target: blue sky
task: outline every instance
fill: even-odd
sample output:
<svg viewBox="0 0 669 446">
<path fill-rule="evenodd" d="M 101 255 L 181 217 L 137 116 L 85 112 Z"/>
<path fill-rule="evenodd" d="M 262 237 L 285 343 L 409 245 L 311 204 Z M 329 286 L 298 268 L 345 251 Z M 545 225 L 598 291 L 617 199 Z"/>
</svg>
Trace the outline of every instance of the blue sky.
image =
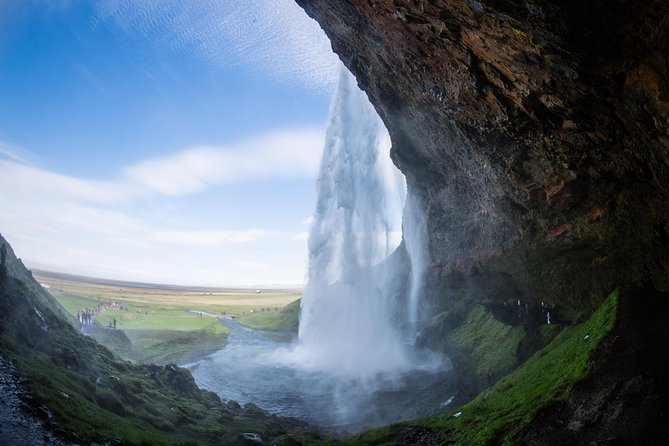
<svg viewBox="0 0 669 446">
<path fill-rule="evenodd" d="M 0 3 L 0 231 L 30 267 L 109 278 L 165 283 L 222 286 L 302 283 L 307 265 L 306 235 L 315 200 L 315 183 L 327 116 L 338 64 L 321 29 L 291 0 L 202 0 L 191 2 L 172 0 L 5 0 Z"/>
</svg>

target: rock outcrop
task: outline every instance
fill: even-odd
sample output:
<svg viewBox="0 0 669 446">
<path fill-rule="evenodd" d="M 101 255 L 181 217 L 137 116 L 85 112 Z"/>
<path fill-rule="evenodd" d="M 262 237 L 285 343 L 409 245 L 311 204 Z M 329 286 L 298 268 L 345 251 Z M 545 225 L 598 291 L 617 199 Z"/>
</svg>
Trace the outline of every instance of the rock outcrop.
<svg viewBox="0 0 669 446">
<path fill-rule="evenodd" d="M 464 1 L 378 1 L 298 0 L 305 10 L 319 22 L 331 40 L 334 50 L 357 78 L 389 129 L 393 144 L 392 158 L 408 178 L 410 192 L 420 198 L 429 229 L 429 255 L 433 266 L 428 275 L 436 306 L 446 299 L 538 299 L 586 309 L 616 287 L 651 282 L 656 289 L 669 290 L 669 4 L 665 1 Z"/>
<path fill-rule="evenodd" d="M 548 302 L 566 323 L 581 319 L 616 286 L 626 291 L 628 311 L 640 317 L 625 317 L 593 363 L 587 377 L 564 404 L 544 410 L 519 441 L 528 444 L 573 444 L 580 441 L 659 444 L 665 436 L 667 413 L 660 405 L 667 392 L 665 367 L 659 365 L 669 339 L 658 327 L 666 325 L 669 290 L 669 2 L 661 0 L 638 1 L 458 0 L 296 0 L 317 21 L 329 37 L 334 50 L 353 73 L 386 124 L 393 143 L 391 157 L 407 178 L 409 192 L 419 201 L 428 232 L 425 307 L 426 333 L 437 333 L 442 343 L 471 318 L 473 307 L 488 319 L 493 315 L 502 322 L 514 325 L 507 303 L 530 309 Z M 518 355 L 528 355 L 540 346 L 542 334 L 525 323 Z"/>
</svg>

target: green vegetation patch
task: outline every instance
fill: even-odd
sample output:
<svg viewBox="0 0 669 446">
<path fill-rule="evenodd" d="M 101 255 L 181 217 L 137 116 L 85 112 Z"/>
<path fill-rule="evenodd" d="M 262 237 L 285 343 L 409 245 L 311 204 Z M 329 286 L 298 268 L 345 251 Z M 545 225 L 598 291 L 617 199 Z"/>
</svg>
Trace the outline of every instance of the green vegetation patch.
<svg viewBox="0 0 669 446">
<path fill-rule="evenodd" d="M 447 335 L 452 342 L 455 348 L 469 359 L 472 372 L 479 377 L 486 375 L 489 369 L 496 373 L 510 371 L 517 363 L 517 353 L 521 342 L 525 336 L 525 330 L 519 326 L 514 327 L 503 323 L 498 320 L 481 305 L 475 305 L 463 324 Z"/>
<path fill-rule="evenodd" d="M 274 311 L 256 312 L 240 316 L 236 319 L 238 323 L 256 329 L 289 332 L 296 332 L 298 328 L 301 299 L 297 300 L 287 305 L 279 311 Z"/>
<path fill-rule="evenodd" d="M 224 347 L 227 340 L 227 332 L 222 332 L 202 330 L 191 331 L 181 330 L 124 330 L 134 349 L 133 353 L 129 358 L 142 362 L 160 364 L 174 363 L 183 364 L 194 361 Z"/>
<path fill-rule="evenodd" d="M 55 421 L 66 431 L 77 433 L 76 443 L 88 444 L 92 442 L 131 445 L 237 444 L 241 432 L 256 432 L 269 442 L 290 432 L 303 433 L 307 426 L 301 421 L 271 415 L 253 405 L 241 407 L 235 402 L 223 403 L 216 394 L 198 388 L 190 372 L 174 365 L 139 365 L 122 359 L 89 337 L 82 335 L 48 293 L 32 280 L 4 277 L 0 284 L 0 354 L 15 362 L 38 406 L 45 405 L 53 412 Z M 193 315 L 191 319 L 218 323 L 217 318 Z M 69 300 L 78 306 L 82 301 Z M 121 333 L 119 329 L 106 331 Z"/>
<path fill-rule="evenodd" d="M 88 330 L 88 334 L 126 359 L 148 363 L 165 364 L 172 362 L 181 364 L 192 361 L 211 353 L 225 345 L 230 330 L 218 318 L 184 308 L 146 303 L 142 304 L 125 305 L 122 310 L 117 308 L 108 308 L 92 318 L 102 327 Z M 86 308 L 97 308 L 100 299 L 58 291 L 51 293 L 70 314 L 74 315 Z M 118 331 L 123 331 L 131 343 L 130 347 L 118 341 L 119 336 L 113 336 L 117 330 L 107 328 L 113 325 L 115 319 Z"/>
<path fill-rule="evenodd" d="M 619 290 L 615 290 L 586 322 L 565 329 L 555 337 L 549 345 L 535 353 L 527 362 L 466 405 L 445 413 L 368 432 L 344 442 L 353 445 L 365 444 L 370 445 L 395 444 L 399 430 L 409 427 L 419 427 L 426 428 L 442 437 L 447 444 L 464 445 L 478 445 L 505 444 L 517 442 L 522 432 L 534 418 L 539 410 L 553 403 L 565 400 L 569 395 L 574 385 L 584 377 L 590 355 L 600 342 L 613 328 L 617 316 Z"/>
</svg>

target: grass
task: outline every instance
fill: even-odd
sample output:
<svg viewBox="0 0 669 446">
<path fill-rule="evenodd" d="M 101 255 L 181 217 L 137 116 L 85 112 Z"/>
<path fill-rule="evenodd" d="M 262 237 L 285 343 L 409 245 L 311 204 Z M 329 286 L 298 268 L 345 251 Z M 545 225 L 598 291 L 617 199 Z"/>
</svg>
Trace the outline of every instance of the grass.
<svg viewBox="0 0 669 446">
<path fill-rule="evenodd" d="M 513 326 L 504 324 L 496 319 L 493 315 L 480 305 L 476 305 L 470 313 L 465 321 L 448 335 L 457 350 L 464 354 L 469 360 L 472 372 L 479 377 L 485 376 L 490 369 L 497 375 L 506 372 L 514 368 L 517 362 L 517 354 L 520 344 L 525 336 L 525 330 L 520 326 Z"/>
<path fill-rule="evenodd" d="M 301 299 L 292 302 L 279 311 L 274 311 L 256 312 L 240 316 L 236 320 L 241 324 L 256 329 L 276 331 L 287 332 L 294 332 L 298 330 L 300 306 Z"/>
<path fill-rule="evenodd" d="M 183 364 L 204 356 L 224 346 L 230 330 L 216 318 L 206 314 L 234 316 L 241 324 L 260 329 L 290 332 L 296 330 L 299 310 L 299 290 L 264 290 L 259 293 L 254 290 L 207 290 L 165 289 L 110 285 L 55 278 L 47 276 L 37 276 L 39 281 L 49 285 L 51 294 L 72 316 L 86 308 L 96 308 L 100 302 L 120 302 L 127 310 L 109 308 L 92 319 L 105 328 L 116 318 L 116 328 L 124 331 L 133 348 L 128 350 L 126 343 L 118 344 L 118 337 L 105 336 L 99 331 L 90 334 L 126 359 L 163 364 L 171 362 Z M 196 312 L 205 312 L 202 317 Z"/>
<path fill-rule="evenodd" d="M 0 283 L 0 313 L 4 316 L 0 331 L 0 353 L 17 362 L 39 404 L 46 404 L 54 413 L 59 424 L 78 433 L 77 442 L 112 441 L 122 444 L 236 444 L 238 432 L 259 432 L 264 438 L 276 440 L 278 444 L 295 444 L 285 435 L 286 430 L 301 429 L 299 423 L 291 427 L 291 421 L 270 416 L 252 405 L 242 408 L 233 403 L 223 404 L 215 394 L 197 388 L 189 372 L 174 366 L 139 365 L 123 360 L 89 338 L 79 334 L 62 315 L 52 298 L 35 284 L 11 278 Z M 586 322 L 565 329 L 555 336 L 548 346 L 538 351 L 527 362 L 469 403 L 453 411 L 368 432 L 343 442 L 347 444 L 394 444 L 400 429 L 407 427 L 422 427 L 433 431 L 449 444 L 482 445 L 518 442 L 523 431 L 540 409 L 567 398 L 574 385 L 584 376 L 591 353 L 615 325 L 619 294 L 616 289 Z M 500 330 L 482 313 L 471 316 L 470 324 L 488 326 L 492 334 Z M 318 436 L 301 433 L 297 437 L 310 444 L 328 441 Z M 65 303 L 70 307 L 81 304 L 80 295 Z M 177 324 L 202 323 L 202 321 L 171 321 Z M 191 329 L 172 331 L 190 333 Z"/>
<path fill-rule="evenodd" d="M 158 304 L 136 304 L 128 307 L 128 311 L 110 308 L 93 318 L 105 328 L 115 318 L 117 322 L 117 328 L 131 330 L 185 330 L 189 331 L 202 330 L 218 333 L 228 333 L 229 330 L 214 317 L 202 316 L 185 308 L 166 307 Z M 54 297 L 69 313 L 73 315 L 85 308 L 95 308 L 100 301 L 89 297 L 60 292 L 51 292 Z"/>
<path fill-rule="evenodd" d="M 259 293 L 254 290 L 202 290 L 176 289 L 168 287 L 162 288 L 158 287 L 152 288 L 105 284 L 71 280 L 35 274 L 35 278 L 41 283 L 48 285 L 52 293 L 70 294 L 87 298 L 96 301 L 106 301 L 110 300 L 124 303 L 130 306 L 147 307 L 151 308 L 156 306 L 173 309 L 194 309 L 219 314 L 224 311 L 229 315 L 241 315 L 241 313 L 268 307 L 272 308 L 277 307 L 281 308 L 300 297 L 301 290 L 296 289 L 278 290 L 263 290 Z M 73 308 L 75 313 L 82 308 Z"/>
<path fill-rule="evenodd" d="M 533 355 L 528 361 L 467 404 L 454 410 L 411 422 L 398 424 L 368 432 L 343 443 L 352 445 L 365 444 L 371 445 L 394 444 L 398 430 L 411 426 L 427 428 L 440 435 L 448 444 L 469 445 L 513 444 L 519 442 L 519 436 L 533 419 L 539 410 L 553 403 L 564 400 L 568 397 L 573 386 L 584 377 L 591 353 L 614 326 L 618 307 L 619 291 L 615 290 L 585 323 L 566 328 L 553 339 L 550 344 Z"/>
<path fill-rule="evenodd" d="M 223 404 L 216 394 L 198 388 L 189 372 L 173 365 L 162 366 L 137 364 L 124 360 L 89 337 L 81 335 L 65 316 L 66 310 L 57 304 L 54 299 L 30 278 L 18 279 L 11 277 L 0 280 L 0 354 L 15 362 L 34 398 L 35 407 L 47 406 L 54 413 L 54 419 L 65 432 L 76 432 L 77 437 L 70 440 L 79 444 L 93 443 L 135 445 L 237 444 L 240 432 L 258 432 L 268 442 L 282 444 L 290 441 L 286 433 L 304 431 L 304 423 L 271 415 L 250 404 L 243 408 L 233 402 Z M 204 323 L 196 318 L 179 324 L 184 330 L 175 330 L 185 334 L 191 333 L 192 323 Z M 80 295 L 65 301 L 72 311 L 86 301 Z M 121 333 L 121 330 L 106 330 L 111 333 Z M 274 440 L 283 437 L 284 443 Z"/>
</svg>

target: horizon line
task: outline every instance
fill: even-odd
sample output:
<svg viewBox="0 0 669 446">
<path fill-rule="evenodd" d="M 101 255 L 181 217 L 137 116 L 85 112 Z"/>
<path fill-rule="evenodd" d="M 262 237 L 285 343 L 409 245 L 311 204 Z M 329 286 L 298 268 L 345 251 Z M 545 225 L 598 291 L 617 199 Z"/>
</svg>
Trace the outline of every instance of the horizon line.
<svg viewBox="0 0 669 446">
<path fill-rule="evenodd" d="M 97 277 L 55 271 L 51 271 L 37 268 L 31 268 L 30 271 L 35 275 L 51 278 L 104 285 L 112 285 L 121 286 L 129 288 L 145 288 L 162 289 L 186 291 L 234 291 L 241 290 L 245 291 L 252 290 L 287 291 L 303 291 L 305 284 L 266 284 L 223 286 L 185 285 L 163 283 L 145 282 Z"/>
</svg>

